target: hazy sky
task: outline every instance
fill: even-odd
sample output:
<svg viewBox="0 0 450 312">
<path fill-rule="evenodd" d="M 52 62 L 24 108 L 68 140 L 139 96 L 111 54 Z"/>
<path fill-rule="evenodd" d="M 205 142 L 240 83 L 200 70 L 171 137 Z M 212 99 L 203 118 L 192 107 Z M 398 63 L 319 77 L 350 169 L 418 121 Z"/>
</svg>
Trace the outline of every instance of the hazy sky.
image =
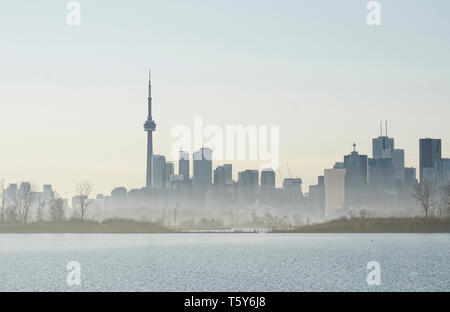
<svg viewBox="0 0 450 312">
<path fill-rule="evenodd" d="M 182 123 L 192 127 L 194 116 L 202 117 L 205 124 L 241 124 L 245 125 L 276 124 L 280 126 L 281 171 L 287 176 L 287 162 L 293 174 L 304 178 L 304 189 L 336 161 L 342 161 L 343 155 L 351 151 L 354 141 L 361 153 L 371 155 L 371 138 L 379 135 L 379 120 L 389 120 L 389 135 L 395 138 L 396 147 L 405 149 L 406 165 L 418 166 L 418 138 L 423 137 L 443 138 L 443 155 L 450 157 L 450 1 L 382 1 L 382 26 L 371 27 L 366 24 L 366 1 L 269 1 L 263 0 L 233 1 L 81 1 L 81 26 L 69 27 L 66 23 L 66 1 L 49 1 L 1 0 L 0 5 L 0 175 L 7 183 L 31 180 L 38 184 L 50 183 L 65 196 L 71 195 L 78 181 L 88 179 L 95 185 L 95 193 L 109 193 L 114 186 L 141 187 L 145 184 L 145 162 L 146 140 L 143 125 L 146 115 L 147 79 L 148 66 L 152 66 L 154 117 L 158 127 L 153 140 L 155 153 L 168 155 L 175 139 L 170 136 L 171 128 Z M 234 162 L 235 172 L 246 167 L 258 168 L 258 163 Z"/>
</svg>

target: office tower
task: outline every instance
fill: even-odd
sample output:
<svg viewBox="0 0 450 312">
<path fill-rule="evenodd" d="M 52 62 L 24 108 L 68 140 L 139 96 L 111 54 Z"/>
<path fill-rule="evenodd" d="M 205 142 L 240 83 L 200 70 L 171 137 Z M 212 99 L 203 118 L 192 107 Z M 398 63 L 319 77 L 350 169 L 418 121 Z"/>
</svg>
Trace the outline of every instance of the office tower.
<svg viewBox="0 0 450 312">
<path fill-rule="evenodd" d="M 354 149 L 349 155 L 344 156 L 344 167 L 346 170 L 345 180 L 346 202 L 347 206 L 357 206 L 362 204 L 364 195 L 368 181 L 368 159 L 367 155 L 360 155 L 356 150 L 356 144 L 352 144 Z"/>
<path fill-rule="evenodd" d="M 375 159 L 390 158 L 392 157 L 392 153 L 394 149 L 394 139 L 387 136 L 387 121 L 386 124 L 385 134 L 383 137 L 382 130 L 382 125 L 380 122 L 380 135 L 378 138 L 374 138 L 372 141 L 372 154 L 373 152 L 372 158 Z"/>
<path fill-rule="evenodd" d="M 302 179 L 298 178 L 285 178 L 283 181 L 283 191 L 289 204 L 298 204 L 303 196 L 302 187 Z"/>
<path fill-rule="evenodd" d="M 225 173 L 225 184 L 230 185 L 228 184 L 233 184 L 232 169 L 232 164 L 224 164 L 223 166 Z"/>
<path fill-rule="evenodd" d="M 335 168 L 331 169 L 325 169 L 324 172 L 325 198 L 325 215 L 327 216 L 340 209 L 344 207 L 345 201 L 345 169 Z"/>
<path fill-rule="evenodd" d="M 394 149 L 394 139 L 386 136 L 381 136 L 373 139 L 372 146 L 372 154 L 373 152 L 372 158 L 375 159 L 388 158 L 392 157 L 392 152 Z"/>
<path fill-rule="evenodd" d="M 360 155 L 356 150 L 356 144 L 353 144 L 354 151 L 349 154 L 344 156 L 344 169 L 346 169 L 346 184 L 351 185 L 363 185 L 367 184 L 368 180 L 368 159 L 367 155 Z"/>
<path fill-rule="evenodd" d="M 420 178 L 420 182 L 422 182 L 426 179 L 436 180 L 436 173 L 434 169 L 437 161 L 441 160 L 441 139 L 436 139 L 426 138 L 419 140 L 419 160 L 420 166 L 419 170 Z"/>
<path fill-rule="evenodd" d="M 151 180 L 151 187 L 157 189 L 161 189 L 165 187 L 165 172 L 166 164 L 165 157 L 161 155 L 152 155 L 151 164 L 151 174 L 152 172 Z"/>
<path fill-rule="evenodd" d="M 123 209 L 127 207 L 127 191 L 126 187 L 115 187 L 111 192 L 111 199 L 110 203 L 113 209 Z"/>
<path fill-rule="evenodd" d="M 270 168 L 266 168 L 268 169 L 263 169 L 261 172 L 261 182 L 260 182 L 262 191 L 263 190 L 274 189 L 275 187 L 275 172 Z"/>
<path fill-rule="evenodd" d="M 43 185 L 43 193 L 46 194 L 52 194 L 53 192 L 52 185 L 50 184 L 47 184 Z"/>
<path fill-rule="evenodd" d="M 152 173 L 152 166 L 151 164 L 153 152 L 153 145 L 152 134 L 156 129 L 156 125 L 152 118 L 152 108 L 151 85 L 151 75 L 149 69 L 149 74 L 148 97 L 148 115 L 147 119 L 144 124 L 144 129 L 147 133 L 147 156 L 146 179 L 146 187 L 149 188 L 151 187 Z"/>
<path fill-rule="evenodd" d="M 226 183 L 226 178 L 224 166 L 218 166 L 214 171 L 214 185 L 217 186 L 224 186 Z"/>
<path fill-rule="evenodd" d="M 193 154 L 193 175 L 192 182 L 194 188 L 206 188 L 210 186 L 212 181 L 212 150 L 209 148 L 202 148 Z"/>
<path fill-rule="evenodd" d="M 404 171 L 405 175 L 404 182 L 405 180 L 405 185 L 413 185 L 417 183 L 416 172 L 416 168 L 410 167 L 406 167 Z"/>
<path fill-rule="evenodd" d="M 445 185 L 450 183 L 450 159 L 448 158 L 443 158 L 435 162 L 435 168 L 434 168 L 438 178 L 437 180 L 441 185 Z"/>
<path fill-rule="evenodd" d="M 309 196 L 310 206 L 314 215 L 321 217 L 325 217 L 325 191 L 324 176 L 319 176 L 317 185 L 310 185 L 309 188 Z"/>
<path fill-rule="evenodd" d="M 184 151 L 180 151 L 179 158 L 179 175 L 182 175 L 183 179 L 183 181 L 189 181 L 190 176 L 189 157 L 189 153 L 188 153 Z"/>
<path fill-rule="evenodd" d="M 444 158 L 446 159 L 441 159 L 442 164 L 441 169 L 441 183 L 444 184 L 450 184 L 450 158 Z"/>
<path fill-rule="evenodd" d="M 392 156 L 393 165 L 394 169 L 394 180 L 397 182 L 401 182 L 403 183 L 405 179 L 405 166 L 404 168 L 405 161 L 404 150 L 402 149 L 393 149 Z"/>
<path fill-rule="evenodd" d="M 376 159 L 368 159 L 369 169 L 369 184 L 372 190 L 384 191 L 389 190 L 393 188 L 395 184 L 395 173 L 394 166 L 392 158 L 380 158 Z"/>
<path fill-rule="evenodd" d="M 373 139 L 373 158 L 368 160 L 369 170 L 368 180 L 373 196 L 380 196 L 380 194 L 395 190 L 395 183 L 396 179 L 402 181 L 404 176 L 404 154 L 403 150 L 396 150 L 394 146 L 394 139 L 387 136 L 387 122 L 386 127 L 385 135 L 382 134 L 382 129 L 379 129 L 381 133 L 379 137 Z"/>
<path fill-rule="evenodd" d="M 166 188 L 170 188 L 170 185 L 171 179 L 174 175 L 174 163 L 170 161 L 167 161 L 165 165 L 165 177 L 164 182 L 165 180 L 165 186 Z"/>
<path fill-rule="evenodd" d="M 246 170 L 238 173 L 238 183 L 239 197 L 242 203 L 251 204 L 255 202 L 258 189 L 259 181 L 259 174 L 258 170 Z"/>
</svg>

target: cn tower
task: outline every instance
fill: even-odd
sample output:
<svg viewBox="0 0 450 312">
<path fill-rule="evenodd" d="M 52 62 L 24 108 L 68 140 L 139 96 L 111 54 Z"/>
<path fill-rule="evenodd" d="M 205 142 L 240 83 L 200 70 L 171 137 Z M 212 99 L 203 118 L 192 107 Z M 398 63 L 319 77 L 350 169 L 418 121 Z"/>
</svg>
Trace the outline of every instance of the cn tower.
<svg viewBox="0 0 450 312">
<path fill-rule="evenodd" d="M 147 133 L 147 158 L 146 181 L 146 188 L 151 188 L 151 178 L 152 174 L 151 161 L 153 153 L 153 142 L 152 135 L 156 128 L 156 124 L 152 119 L 152 108 L 151 85 L 151 73 L 149 68 L 149 75 L 148 98 L 148 115 L 147 119 L 144 124 L 144 129 Z"/>
</svg>

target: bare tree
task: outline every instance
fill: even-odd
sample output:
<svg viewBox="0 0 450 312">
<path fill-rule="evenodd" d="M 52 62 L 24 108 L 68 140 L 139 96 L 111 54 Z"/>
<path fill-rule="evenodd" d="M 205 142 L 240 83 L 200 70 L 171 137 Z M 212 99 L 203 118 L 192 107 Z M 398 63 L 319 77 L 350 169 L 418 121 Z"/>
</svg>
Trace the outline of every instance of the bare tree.
<svg viewBox="0 0 450 312">
<path fill-rule="evenodd" d="M 37 204 L 36 219 L 39 223 L 40 222 L 44 221 L 45 217 L 44 216 L 44 209 L 47 203 L 46 200 L 43 199 L 39 196 L 38 195 Z"/>
<path fill-rule="evenodd" d="M 449 183 L 441 187 L 441 202 L 444 210 L 449 216 L 450 214 L 450 183 Z"/>
<path fill-rule="evenodd" d="M 8 200 L 11 204 L 11 214 L 15 216 L 15 218 L 21 222 L 25 223 L 27 222 L 31 206 L 33 205 L 37 198 L 36 194 L 35 187 L 28 182 L 22 182 L 18 190 L 10 190 L 7 195 Z"/>
<path fill-rule="evenodd" d="M 52 192 L 51 195 L 49 203 L 50 215 L 50 219 L 55 222 L 59 222 L 63 220 L 65 216 L 65 203 L 64 199 L 60 197 L 60 195 L 56 192 Z"/>
<path fill-rule="evenodd" d="M 434 197 L 437 189 L 437 185 L 435 181 L 429 180 L 424 180 L 424 181 L 414 186 L 414 190 L 412 191 L 412 195 L 420 204 L 425 213 L 425 216 L 428 216 L 429 210 L 433 203 Z"/>
<path fill-rule="evenodd" d="M 84 216 L 87 209 L 90 206 L 91 202 L 89 199 L 89 197 L 93 189 L 93 188 L 92 184 L 88 181 L 83 181 L 85 182 L 81 182 L 76 185 L 76 192 L 78 197 L 78 201 L 80 212 L 80 220 L 83 221 Z"/>
</svg>

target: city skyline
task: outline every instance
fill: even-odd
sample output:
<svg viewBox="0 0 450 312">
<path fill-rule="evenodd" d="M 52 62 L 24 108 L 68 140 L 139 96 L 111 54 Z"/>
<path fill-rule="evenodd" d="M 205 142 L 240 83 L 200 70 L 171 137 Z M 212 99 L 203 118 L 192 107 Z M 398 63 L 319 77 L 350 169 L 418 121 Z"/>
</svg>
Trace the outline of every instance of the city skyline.
<svg viewBox="0 0 450 312">
<path fill-rule="evenodd" d="M 12 184 L 27 180 L 42 184 L 50 183 L 67 198 L 74 193 L 75 183 L 88 179 L 95 185 L 95 193 L 108 193 L 117 185 L 136 189 L 145 185 L 145 139 L 142 135 L 142 117 L 145 113 L 147 66 L 151 63 L 154 74 L 154 117 L 159 123 L 153 139 L 158 148 L 155 153 L 169 156 L 172 142 L 169 131 L 178 124 L 192 125 L 195 116 L 201 116 L 206 124 L 280 124 L 280 165 L 283 171 L 288 163 L 293 174 L 303 178 L 304 186 L 314 184 L 323 170 L 352 150 L 355 141 L 361 153 L 370 154 L 370 139 L 378 135 L 378 120 L 389 120 L 389 133 L 405 151 L 405 165 L 419 168 L 418 138 L 442 138 L 442 155 L 450 155 L 447 115 L 449 92 L 446 88 L 449 82 L 450 23 L 443 12 L 449 12 L 450 3 L 438 0 L 428 7 L 421 2 L 407 7 L 408 2 L 383 3 L 383 25 L 377 28 L 366 25 L 366 2 L 325 3 L 280 2 L 276 7 L 270 2 L 236 3 L 209 3 L 200 1 L 195 9 L 181 3 L 136 2 L 132 7 L 103 1 L 82 4 L 83 18 L 80 26 L 70 28 L 65 23 L 66 7 L 57 3 L 45 7 L 19 1 L 6 3 L 0 15 L 2 29 L 15 29 L 2 35 L 0 83 L 5 87 L 0 96 L 0 102 L 9 108 L 0 125 L 0 133 L 3 146 L 0 176 Z M 234 173 L 249 168 L 258 169 L 258 163 L 233 162 Z"/>
<path fill-rule="evenodd" d="M 168 158 L 164 155 L 155 154 L 153 146 L 153 133 L 156 129 L 156 125 L 152 117 L 152 93 L 151 70 L 149 67 L 148 74 L 147 118 L 144 124 L 144 130 L 147 134 L 146 157 L 145 182 L 144 187 L 160 189 L 163 185 L 155 186 L 153 180 L 155 177 L 152 173 L 154 169 L 152 163 L 153 158 L 157 159 L 162 158 L 164 164 L 171 162 L 174 171 L 180 172 L 178 161 L 180 159 L 172 159 Z M 379 137 L 372 137 L 372 155 L 373 159 L 385 157 L 381 153 L 386 149 L 391 153 L 396 150 L 393 149 L 394 143 L 394 138 L 388 136 L 388 121 L 384 120 L 385 124 L 383 130 L 383 121 L 380 121 L 380 128 Z M 209 156 L 212 160 L 212 167 L 210 170 L 211 185 L 214 178 L 213 172 L 219 167 L 226 166 L 228 162 L 234 167 L 237 162 L 242 164 L 235 167 L 239 169 L 231 171 L 231 179 L 237 182 L 240 174 L 245 171 L 255 171 L 255 167 L 259 166 L 254 164 L 251 168 L 243 167 L 242 163 L 255 163 L 255 161 L 229 160 L 216 161 Z M 289 163 L 285 164 L 287 170 L 284 176 L 283 164 L 280 163 L 279 168 L 274 168 L 275 178 L 275 187 L 281 187 L 284 185 L 283 178 L 299 178 L 303 179 L 301 175 L 291 173 Z M 195 154 L 199 152 L 194 150 L 189 153 L 180 149 L 180 157 L 188 160 L 193 165 L 188 165 L 189 172 L 189 176 L 192 180 L 195 174 L 195 167 L 194 162 Z M 402 149 L 403 164 L 404 168 L 412 168 L 418 170 L 416 177 L 418 181 L 421 181 L 422 173 L 422 162 L 419 158 L 416 162 L 418 166 L 407 166 L 404 156 L 405 150 Z M 42 183 L 34 183 L 37 181 L 25 180 L 18 181 L 4 181 L 8 184 L 32 183 L 36 185 L 42 185 L 44 188 L 49 185 L 55 187 L 55 191 L 59 192 L 58 187 L 54 185 L 49 181 Z M 442 157 L 442 148 L 441 139 L 436 139 L 426 137 L 418 139 L 419 143 L 418 151 L 420 152 L 423 141 L 431 140 L 439 143 L 439 154 L 436 159 Z M 126 185 L 115 185 L 110 191 L 102 192 L 93 192 L 102 195 L 108 194 L 119 188 L 128 189 L 128 190 L 141 188 L 142 186 L 131 187 Z M 325 166 L 322 171 L 316 175 L 316 179 L 335 164 L 334 166 L 340 162 L 335 159 L 330 162 L 329 167 Z M 357 143 L 352 143 L 353 153 L 359 154 L 356 150 Z M 314 186 L 314 180 L 309 184 L 303 184 L 304 190 L 309 186 Z M 60 192 L 69 197 L 73 195 L 69 192 Z M 256 168 L 256 171 L 263 173 L 264 169 Z M 206 145 L 199 150 L 207 149 L 211 148 Z M 214 154 L 214 150 L 210 150 L 210 155 Z M 344 159 L 349 156 L 344 156 L 346 152 L 343 152 Z M 362 152 L 362 154 L 371 154 L 368 152 Z M 91 181 L 92 179 L 86 178 L 85 180 Z M 263 161 L 256 161 L 257 164 Z M 435 162 L 430 160 L 430 164 Z M 159 184 L 164 183 L 160 180 Z M 176 167 L 173 165 L 177 163 Z M 165 173 L 158 173 L 160 175 Z"/>
</svg>

